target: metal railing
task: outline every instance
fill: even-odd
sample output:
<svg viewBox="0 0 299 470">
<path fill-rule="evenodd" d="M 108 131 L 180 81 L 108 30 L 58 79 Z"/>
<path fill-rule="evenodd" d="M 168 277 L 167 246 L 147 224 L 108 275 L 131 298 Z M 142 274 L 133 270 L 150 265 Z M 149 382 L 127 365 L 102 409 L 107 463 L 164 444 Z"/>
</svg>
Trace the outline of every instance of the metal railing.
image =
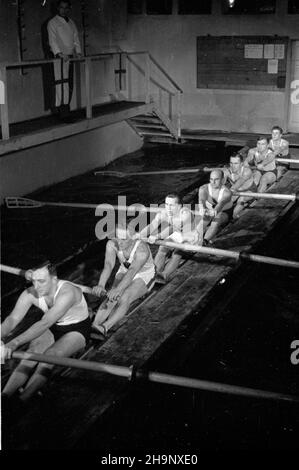
<svg viewBox="0 0 299 470">
<path fill-rule="evenodd" d="M 182 90 L 166 71 L 152 56 L 148 51 L 127 52 L 120 50 L 116 52 L 103 53 L 77 58 L 70 58 L 69 62 L 84 63 L 85 89 L 85 94 L 86 98 L 85 107 L 86 120 L 93 118 L 93 106 L 98 103 L 93 103 L 92 87 L 93 69 L 92 62 L 100 60 L 112 60 L 119 57 L 120 64 L 125 59 L 125 72 L 128 77 L 128 64 L 132 64 L 136 71 L 143 76 L 144 88 L 143 98 L 146 104 L 154 101 L 151 92 L 151 86 L 157 88 L 157 105 L 162 106 L 162 94 L 167 93 L 169 105 L 167 114 L 171 121 L 174 115 L 173 104 L 173 97 L 177 97 L 176 110 L 176 122 L 177 134 L 180 138 L 181 132 L 181 100 Z M 63 59 L 45 59 L 43 60 L 38 60 L 15 62 L 4 62 L 0 63 L 0 81 L 3 97 L 0 96 L 1 125 L 2 133 L 2 139 L 6 140 L 10 138 L 9 102 L 8 91 L 8 82 L 7 71 L 13 69 L 18 69 L 42 67 L 46 64 L 54 63 Z M 172 89 L 170 89 L 158 80 L 154 78 L 153 73 L 154 69 L 160 72 L 164 80 L 171 85 Z M 116 92 L 124 91 L 121 78 L 119 82 L 120 85 L 115 87 Z M 133 59 L 138 56 L 142 56 L 144 60 L 143 66 Z M 130 83 L 127 83 L 127 99 L 132 98 L 129 91 Z M 122 73 L 123 71 L 114 70 L 114 72 Z"/>
</svg>

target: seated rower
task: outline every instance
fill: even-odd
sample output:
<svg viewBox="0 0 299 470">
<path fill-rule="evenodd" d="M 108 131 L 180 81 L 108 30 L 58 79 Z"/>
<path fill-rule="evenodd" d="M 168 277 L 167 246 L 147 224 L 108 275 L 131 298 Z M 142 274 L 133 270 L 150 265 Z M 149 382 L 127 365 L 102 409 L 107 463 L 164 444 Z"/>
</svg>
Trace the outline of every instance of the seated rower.
<svg viewBox="0 0 299 470">
<path fill-rule="evenodd" d="M 232 193 L 224 184 L 224 175 L 223 171 L 219 169 L 220 170 L 213 170 L 210 175 L 210 183 L 203 185 L 199 188 L 198 197 L 200 210 L 204 209 L 203 226 L 204 235 L 203 244 L 205 246 L 212 243 L 220 228 L 227 224 L 232 215 L 233 210 L 232 197 Z"/>
<path fill-rule="evenodd" d="M 44 313 L 41 319 L 35 323 L 22 333 L 7 342 L 2 348 L 3 360 L 9 358 L 12 352 L 21 346 L 30 343 L 27 352 L 65 357 L 69 357 L 85 347 L 89 337 L 91 325 L 86 301 L 81 290 L 70 282 L 58 279 L 55 267 L 51 263 L 47 262 L 33 269 L 26 272 L 30 275 L 33 286 L 27 289 L 20 295 L 12 312 L 1 325 L 1 339 L 5 340 L 26 315 L 31 306 L 35 306 L 41 309 Z M 22 360 L 13 372 L 3 390 L 2 396 L 10 398 L 19 388 L 24 387 L 20 397 L 21 401 L 26 401 L 39 389 L 45 384 L 54 365 L 43 363 L 38 363 L 28 360 Z"/>
<path fill-rule="evenodd" d="M 268 148 L 273 151 L 275 157 L 284 158 L 290 158 L 289 151 L 289 142 L 282 138 L 283 131 L 281 127 L 275 125 L 272 129 L 272 136 L 268 144 Z M 277 179 L 281 178 L 286 171 L 289 167 L 289 163 L 281 163 L 281 162 L 277 164 Z"/>
<path fill-rule="evenodd" d="M 150 249 L 147 243 L 140 240 L 134 240 L 131 235 L 132 229 L 117 224 L 116 229 L 116 238 L 108 241 L 106 245 L 104 268 L 99 279 L 98 285 L 93 288 L 94 294 L 99 295 L 106 293 L 105 288 L 115 265 L 117 259 L 119 260 L 120 266 L 116 274 L 112 287 L 107 294 L 107 298 L 100 307 L 96 315 L 92 326 L 105 337 L 112 326 L 118 322 L 127 313 L 132 302 L 145 295 L 153 287 L 155 275 L 155 268 Z"/>
<path fill-rule="evenodd" d="M 199 235 L 196 230 L 194 217 L 190 209 L 182 205 L 180 197 L 177 193 L 173 193 L 166 196 L 165 201 L 165 208 L 158 212 L 153 221 L 135 236 L 137 238 L 144 238 L 150 235 L 148 241 L 153 244 L 158 238 L 180 243 L 186 242 L 191 243 L 198 243 Z M 179 265 L 184 253 L 183 250 L 169 248 L 161 245 L 155 257 L 155 264 L 158 277 L 166 282 Z M 162 230 L 158 236 L 159 227 Z"/>
<path fill-rule="evenodd" d="M 230 158 L 230 164 L 229 168 L 224 168 L 224 183 L 232 192 L 236 191 L 245 192 L 257 192 L 257 187 L 254 181 L 252 170 L 247 166 L 244 165 L 243 157 L 238 153 L 234 153 Z M 233 195 L 232 200 L 234 206 L 233 211 L 233 218 L 235 219 L 239 217 L 241 212 L 245 206 L 249 204 L 253 199 L 252 197 L 247 197 L 243 196 Z"/>
<path fill-rule="evenodd" d="M 259 137 L 257 141 L 257 147 L 250 149 L 246 158 L 244 164 L 249 167 L 253 170 L 253 175 L 254 181 L 258 188 L 258 192 L 262 193 L 266 191 L 267 187 L 275 182 L 277 177 L 277 172 L 274 152 L 268 148 L 268 143 L 267 138 L 263 137 Z"/>
</svg>

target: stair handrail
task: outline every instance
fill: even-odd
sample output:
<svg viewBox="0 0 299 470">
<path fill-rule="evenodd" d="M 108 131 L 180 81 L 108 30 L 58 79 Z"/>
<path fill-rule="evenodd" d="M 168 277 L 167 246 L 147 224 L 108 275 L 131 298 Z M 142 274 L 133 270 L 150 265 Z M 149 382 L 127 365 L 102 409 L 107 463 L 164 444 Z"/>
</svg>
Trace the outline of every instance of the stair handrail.
<svg viewBox="0 0 299 470">
<path fill-rule="evenodd" d="M 183 91 L 179 86 L 166 71 L 150 53 L 149 54 L 150 59 L 156 66 L 167 78 L 177 90 L 178 91 L 181 93 L 183 93 Z"/>
</svg>

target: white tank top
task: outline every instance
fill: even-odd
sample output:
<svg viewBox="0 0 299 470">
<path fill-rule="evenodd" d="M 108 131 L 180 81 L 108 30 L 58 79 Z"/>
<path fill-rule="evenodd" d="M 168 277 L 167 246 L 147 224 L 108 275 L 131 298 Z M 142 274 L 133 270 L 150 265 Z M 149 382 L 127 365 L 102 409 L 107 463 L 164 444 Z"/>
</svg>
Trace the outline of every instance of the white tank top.
<svg viewBox="0 0 299 470">
<path fill-rule="evenodd" d="M 126 259 L 122 250 L 119 250 L 117 242 L 116 243 L 116 239 L 114 245 L 116 252 L 117 256 L 123 268 L 128 269 L 129 269 L 130 266 L 133 260 L 138 247 L 141 242 L 141 240 L 137 240 L 134 245 L 132 249 L 128 259 Z M 147 272 L 148 271 L 153 269 L 154 267 L 154 262 L 153 260 L 151 251 L 148 246 L 147 246 L 149 254 L 148 258 L 146 262 L 139 271 L 139 273 Z"/>
<path fill-rule="evenodd" d="M 89 316 L 87 304 L 83 293 L 81 293 L 82 296 L 80 302 L 73 306 L 55 323 L 60 326 L 73 324 L 78 323 L 84 320 Z M 45 314 L 49 309 L 44 296 L 38 298 L 38 306 Z M 62 280 L 58 280 L 57 287 L 54 297 L 54 303 L 57 296 L 62 286 L 69 281 Z"/>
<path fill-rule="evenodd" d="M 205 202 L 205 206 L 209 209 L 213 209 L 222 199 L 226 188 L 225 186 L 222 186 L 219 191 L 219 193 L 217 199 L 214 198 L 212 194 L 212 188 L 211 184 L 207 184 L 208 196 Z M 224 206 L 222 209 L 222 211 L 230 209 L 232 206 L 232 201 L 228 201 Z"/>
</svg>

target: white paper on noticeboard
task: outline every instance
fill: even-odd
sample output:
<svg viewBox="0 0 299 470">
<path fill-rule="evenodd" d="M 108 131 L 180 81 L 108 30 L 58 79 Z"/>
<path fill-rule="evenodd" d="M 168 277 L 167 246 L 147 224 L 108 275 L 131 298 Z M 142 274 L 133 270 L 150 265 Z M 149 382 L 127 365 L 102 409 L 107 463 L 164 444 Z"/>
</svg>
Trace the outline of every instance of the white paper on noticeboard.
<svg viewBox="0 0 299 470">
<path fill-rule="evenodd" d="M 268 60 L 268 70 L 267 70 L 269 74 L 277 74 L 278 72 L 278 59 L 272 59 Z"/>
<path fill-rule="evenodd" d="M 284 59 L 285 55 L 285 45 L 283 44 L 275 44 L 274 51 L 274 58 L 277 59 Z"/>
<path fill-rule="evenodd" d="M 264 58 L 267 59 L 274 59 L 274 44 L 264 44 Z"/>
<path fill-rule="evenodd" d="M 249 58 L 256 59 L 263 58 L 263 44 L 245 44 L 244 51 L 244 56 L 245 58 Z"/>
</svg>

